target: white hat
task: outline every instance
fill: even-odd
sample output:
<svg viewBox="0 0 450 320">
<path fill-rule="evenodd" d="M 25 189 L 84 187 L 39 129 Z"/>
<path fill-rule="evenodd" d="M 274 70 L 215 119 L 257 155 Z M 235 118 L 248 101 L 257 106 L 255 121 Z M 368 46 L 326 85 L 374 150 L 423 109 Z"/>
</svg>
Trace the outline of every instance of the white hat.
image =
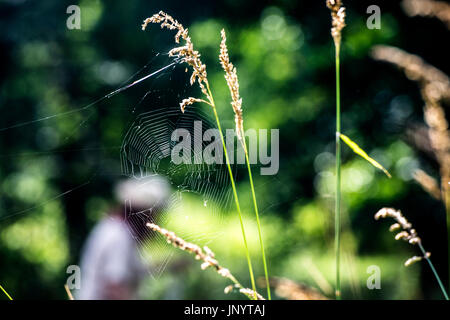
<svg viewBox="0 0 450 320">
<path fill-rule="evenodd" d="M 152 208 L 156 206 L 164 206 L 166 203 L 170 195 L 170 186 L 166 178 L 158 175 L 154 175 L 141 178 L 129 178 L 118 183 L 115 188 L 115 193 L 116 199 L 122 203 L 129 202 L 132 207 L 141 208 Z"/>
</svg>

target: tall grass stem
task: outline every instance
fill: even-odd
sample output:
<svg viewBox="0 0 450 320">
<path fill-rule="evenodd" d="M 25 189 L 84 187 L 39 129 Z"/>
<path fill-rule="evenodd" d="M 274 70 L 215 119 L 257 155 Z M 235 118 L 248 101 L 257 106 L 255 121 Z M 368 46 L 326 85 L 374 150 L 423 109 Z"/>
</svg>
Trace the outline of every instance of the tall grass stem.
<svg viewBox="0 0 450 320">
<path fill-rule="evenodd" d="M 230 163 L 228 155 L 225 141 L 223 135 L 219 118 L 217 112 L 213 97 L 208 83 L 207 86 L 208 93 L 211 98 L 212 107 L 214 115 L 221 139 L 225 155 L 226 162 L 228 170 L 234 196 L 236 208 L 238 212 L 243 239 L 249 271 L 251 280 L 252 288 L 255 294 L 255 300 L 257 299 L 256 292 L 256 288 L 253 270 L 249 252 L 242 215 L 239 201 L 235 183 Z"/>
<path fill-rule="evenodd" d="M 253 203 L 255 212 L 258 230 L 261 251 L 264 269 L 265 275 L 266 284 L 267 288 L 268 300 L 271 300 L 271 296 L 269 278 L 267 264 L 265 254 L 264 244 L 262 234 L 260 221 L 259 216 L 259 212 L 257 204 L 256 195 L 253 181 L 251 168 L 248 155 L 246 142 L 244 133 L 242 133 L 243 145 L 245 153 L 246 160 L 250 183 L 252 194 Z"/>
<path fill-rule="evenodd" d="M 446 213 L 447 232 L 448 252 L 448 280 L 449 287 L 448 288 L 450 293 L 450 182 L 448 182 L 448 186 L 444 186 L 444 194 L 443 194 Z"/>
<path fill-rule="evenodd" d="M 427 253 L 423 247 L 421 243 L 418 243 L 419 247 L 423 255 L 427 261 L 435 277 L 446 300 L 449 300 L 449 298 L 444 286 L 434 266 L 429 257 L 427 257 Z"/>
<path fill-rule="evenodd" d="M 336 290 L 335 288 L 336 299 L 341 300 L 340 274 L 340 242 L 341 234 L 340 236 L 341 228 L 341 209 L 341 156 L 340 133 L 341 129 L 340 108 L 340 45 L 335 45 L 335 55 L 336 77 L 336 172 L 335 217 L 335 248 L 336 270 Z"/>
</svg>

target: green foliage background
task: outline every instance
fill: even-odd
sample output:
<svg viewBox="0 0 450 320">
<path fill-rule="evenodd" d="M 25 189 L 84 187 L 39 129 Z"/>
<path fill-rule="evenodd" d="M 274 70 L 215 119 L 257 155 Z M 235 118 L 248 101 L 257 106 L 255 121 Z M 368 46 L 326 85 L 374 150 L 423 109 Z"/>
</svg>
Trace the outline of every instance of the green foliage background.
<svg viewBox="0 0 450 320">
<path fill-rule="evenodd" d="M 177 104 L 182 98 L 197 95 L 197 88 L 188 86 L 183 66 L 91 107 L 85 106 L 115 89 L 145 65 L 142 76 L 170 61 L 164 55 L 173 45 L 173 35 L 154 26 L 145 32 L 140 31 L 141 20 L 160 10 L 168 12 L 188 27 L 195 46 L 202 54 L 221 117 L 228 128 L 234 127 L 228 91 L 218 60 L 221 27 L 226 28 L 231 59 L 238 69 L 246 128 L 280 128 L 280 170 L 276 176 L 256 176 L 257 195 L 260 203 L 270 275 L 287 277 L 317 287 L 319 283 L 333 285 L 334 256 L 333 250 L 334 82 L 334 50 L 330 33 L 330 16 L 324 1 L 154 1 L 150 2 L 83 0 L 76 3 L 65 1 L 0 1 L 0 265 L 0 282 L 15 299 L 65 299 L 66 266 L 79 263 L 80 249 L 89 231 L 108 209 L 112 200 L 111 187 L 121 176 L 119 153 L 123 136 L 136 115 L 165 103 Z M 346 1 L 348 26 L 344 29 L 341 60 L 342 130 L 392 173 L 393 178 L 389 179 L 344 147 L 343 156 L 343 298 L 389 299 L 440 298 L 437 284 L 424 263 L 404 269 L 403 262 L 415 252 L 413 247 L 394 241 L 386 222 L 374 222 L 373 214 L 384 205 L 402 209 L 416 227 L 444 280 L 448 274 L 444 208 L 411 180 L 412 171 L 420 166 L 438 177 L 438 168 L 433 158 L 410 147 L 405 136 L 405 129 L 423 121 L 422 102 L 416 85 L 393 67 L 370 60 L 369 51 L 374 44 L 391 44 L 418 55 L 445 72 L 449 73 L 448 56 L 444 47 L 449 32 L 439 21 L 422 18 L 407 18 L 397 1 Z M 184 272 L 166 273 L 158 280 L 148 279 L 141 288 L 142 298 L 241 298 L 237 293 L 227 297 L 222 290 L 228 283 L 210 270 L 202 271 L 194 260 Z M 223 232 L 223 236 L 209 244 L 222 264 L 230 268 L 243 283 L 249 284 L 237 217 L 233 210 L 224 213 L 224 222 L 209 216 L 209 225 Z M 257 274 L 263 276 L 245 169 L 238 176 L 238 185 L 252 240 L 250 245 Z M 368 30 L 366 8 L 371 4 L 380 5 L 383 25 L 380 30 Z M 382 290 L 368 290 L 366 268 L 377 264 L 382 270 Z M 81 30 L 68 30 L 66 9 L 72 3 L 81 7 Z M 202 202 L 194 197 L 187 197 L 191 214 L 202 214 Z M 150 90 L 146 104 L 138 104 L 143 95 Z M 184 227 L 174 222 L 173 229 Z"/>
</svg>

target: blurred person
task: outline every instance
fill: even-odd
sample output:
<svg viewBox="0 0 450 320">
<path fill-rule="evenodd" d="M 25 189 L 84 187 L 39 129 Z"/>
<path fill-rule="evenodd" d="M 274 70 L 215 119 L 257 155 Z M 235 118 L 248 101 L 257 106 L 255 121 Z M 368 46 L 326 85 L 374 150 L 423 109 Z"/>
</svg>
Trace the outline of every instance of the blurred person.
<svg viewBox="0 0 450 320">
<path fill-rule="evenodd" d="M 119 205 L 108 213 L 94 228 L 87 239 L 83 249 L 81 260 L 81 287 L 76 298 L 83 300 L 95 300 L 138 299 L 137 295 L 139 284 L 148 274 L 149 268 L 142 260 L 139 253 L 139 245 L 149 239 L 151 234 L 145 227 L 145 222 L 154 221 L 162 210 L 166 207 L 170 193 L 170 187 L 168 181 L 161 176 L 156 175 L 138 179 L 132 178 L 119 182 L 115 188 L 115 196 Z"/>
</svg>

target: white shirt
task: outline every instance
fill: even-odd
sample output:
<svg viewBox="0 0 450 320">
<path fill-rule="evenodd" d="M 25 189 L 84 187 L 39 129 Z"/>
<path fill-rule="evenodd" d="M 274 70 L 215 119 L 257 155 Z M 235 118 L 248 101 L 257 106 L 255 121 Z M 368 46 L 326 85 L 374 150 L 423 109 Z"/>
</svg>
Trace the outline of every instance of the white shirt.
<svg viewBox="0 0 450 320">
<path fill-rule="evenodd" d="M 127 225 L 124 221 L 117 217 L 109 217 L 102 220 L 93 230 L 89 236 L 84 248 L 81 261 L 81 284 L 79 293 L 77 298 L 83 300 L 97 300 L 106 299 L 117 292 L 108 292 L 111 288 L 116 286 L 126 289 L 127 295 L 122 297 L 118 291 L 118 298 L 136 298 L 136 293 L 138 285 L 145 274 L 145 267 L 139 256 L 137 245 L 131 234 Z"/>
</svg>

